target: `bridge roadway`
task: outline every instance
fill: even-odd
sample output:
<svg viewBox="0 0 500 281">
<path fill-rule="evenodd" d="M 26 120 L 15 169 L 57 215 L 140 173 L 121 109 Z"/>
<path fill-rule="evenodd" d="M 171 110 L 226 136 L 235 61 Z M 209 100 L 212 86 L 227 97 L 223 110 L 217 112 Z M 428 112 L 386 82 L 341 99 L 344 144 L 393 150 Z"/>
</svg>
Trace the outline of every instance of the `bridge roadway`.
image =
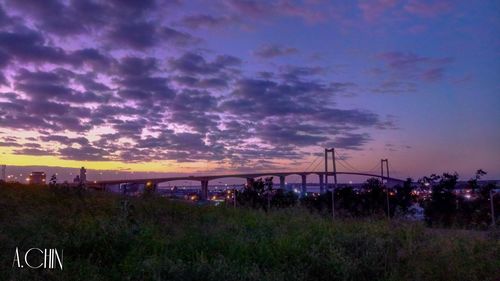
<svg viewBox="0 0 500 281">
<path fill-rule="evenodd" d="M 324 184 L 325 172 L 268 172 L 264 173 L 251 173 L 237 174 L 215 175 L 193 176 L 168 177 L 160 178 L 130 179 L 95 181 L 92 185 L 97 185 L 104 189 L 109 185 L 114 185 L 126 183 L 132 183 L 156 186 L 160 183 L 172 181 L 180 181 L 184 180 L 197 181 L 201 181 L 201 199 L 204 200 L 208 197 L 208 182 L 212 180 L 227 178 L 242 178 L 246 179 L 248 184 L 249 184 L 255 180 L 253 179 L 268 176 L 272 176 L 279 177 L 280 181 L 280 188 L 285 189 L 285 176 L 298 175 L 302 177 L 302 193 L 307 192 L 307 180 L 306 182 L 307 175 L 314 174 L 318 175 L 319 177 L 320 192 L 324 192 L 325 185 Z M 343 175 L 355 175 L 380 178 L 380 179 L 395 182 L 404 182 L 404 180 L 375 174 L 356 172 L 328 172 L 326 176 Z"/>
</svg>

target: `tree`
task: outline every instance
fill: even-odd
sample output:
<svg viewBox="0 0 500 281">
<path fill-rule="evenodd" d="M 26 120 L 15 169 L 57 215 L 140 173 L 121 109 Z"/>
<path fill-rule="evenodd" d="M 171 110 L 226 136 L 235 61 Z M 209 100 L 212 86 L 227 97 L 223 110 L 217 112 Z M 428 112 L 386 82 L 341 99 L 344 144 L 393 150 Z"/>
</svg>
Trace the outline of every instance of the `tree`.
<svg viewBox="0 0 500 281">
<path fill-rule="evenodd" d="M 238 193 L 237 196 L 238 205 L 251 207 L 254 208 L 261 208 L 267 211 L 272 207 L 276 207 L 279 208 L 293 206 L 297 201 L 297 197 L 291 192 L 286 192 L 280 189 L 273 189 L 273 177 L 269 177 L 264 179 L 260 178 L 252 182 L 252 184 L 245 186 L 244 190 Z"/>
<path fill-rule="evenodd" d="M 487 174 L 488 173 L 482 170 L 483 169 L 478 169 L 473 179 L 472 177 L 468 182 L 469 187 L 474 191 L 479 187 L 478 184 L 478 182 L 481 178 L 483 176 Z"/>
<path fill-rule="evenodd" d="M 49 184 L 50 187 L 55 187 L 57 184 L 57 178 L 56 174 L 53 174 L 50 179 Z"/>
<path fill-rule="evenodd" d="M 411 178 L 407 178 L 402 187 L 396 188 L 397 192 L 396 193 L 396 199 L 395 199 L 397 207 L 398 207 L 402 214 L 406 214 L 407 213 L 409 208 L 413 203 L 415 201 L 415 197 L 412 193 L 413 189 L 412 184 L 412 180 Z"/>
<path fill-rule="evenodd" d="M 246 185 L 242 192 L 237 195 L 238 205 L 245 206 L 249 206 L 253 208 L 261 208 L 265 206 L 266 202 L 263 197 L 263 193 L 266 188 L 264 181 L 260 178 L 260 179 L 253 181 L 251 185 Z"/>
<path fill-rule="evenodd" d="M 425 209 L 425 219 L 430 226 L 437 224 L 441 224 L 445 226 L 449 226 L 452 224 L 457 212 L 457 200 L 456 196 L 453 192 L 457 183 L 458 175 L 457 173 L 452 174 L 445 173 L 441 176 L 430 176 L 433 184 L 432 189 L 432 193 L 431 198 Z"/>
<path fill-rule="evenodd" d="M 375 178 L 369 178 L 363 186 L 363 190 L 365 191 L 362 196 L 363 211 L 367 214 L 370 215 L 378 213 L 385 213 L 387 209 L 386 196 L 382 183 L 379 179 Z"/>
</svg>

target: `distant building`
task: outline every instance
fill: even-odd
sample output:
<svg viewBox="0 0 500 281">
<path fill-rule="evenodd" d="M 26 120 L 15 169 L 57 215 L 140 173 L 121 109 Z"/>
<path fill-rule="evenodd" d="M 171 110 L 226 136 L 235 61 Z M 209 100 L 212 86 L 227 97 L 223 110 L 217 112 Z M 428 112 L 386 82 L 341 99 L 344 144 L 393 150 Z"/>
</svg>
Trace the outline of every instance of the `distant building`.
<svg viewBox="0 0 500 281">
<path fill-rule="evenodd" d="M 83 167 L 81 167 L 80 172 L 80 174 L 79 179 L 81 183 L 86 183 L 87 180 L 86 176 L 86 172 L 87 170 Z"/>
<path fill-rule="evenodd" d="M 31 172 L 28 179 L 29 184 L 46 184 L 46 174 L 43 172 Z"/>
</svg>

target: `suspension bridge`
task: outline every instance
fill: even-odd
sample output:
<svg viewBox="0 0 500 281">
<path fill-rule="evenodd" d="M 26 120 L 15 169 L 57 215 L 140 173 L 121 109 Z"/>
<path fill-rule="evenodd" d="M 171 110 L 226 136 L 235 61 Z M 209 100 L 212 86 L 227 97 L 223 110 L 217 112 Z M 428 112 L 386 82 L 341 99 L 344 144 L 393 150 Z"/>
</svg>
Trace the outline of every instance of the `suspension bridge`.
<svg viewBox="0 0 500 281">
<path fill-rule="evenodd" d="M 92 185 L 105 190 L 113 186 L 125 184 L 138 184 L 144 187 L 155 188 L 161 183 L 176 181 L 200 181 L 200 199 L 205 201 L 208 197 L 208 189 L 210 181 L 227 178 L 241 178 L 246 179 L 246 184 L 251 184 L 256 178 L 267 177 L 275 177 L 279 178 L 279 188 L 286 189 L 286 184 L 285 180 L 287 176 L 297 175 L 301 177 L 301 194 L 307 193 L 307 175 L 317 175 L 319 179 L 320 192 L 325 192 L 329 187 L 328 183 L 329 177 L 333 177 L 333 188 L 337 188 L 337 175 L 343 175 L 362 176 L 379 178 L 383 181 L 395 183 L 402 183 L 404 180 L 389 176 L 389 163 L 388 159 L 383 159 L 372 168 L 366 171 L 357 170 L 354 166 L 349 163 L 346 157 L 335 152 L 334 148 L 330 149 L 325 149 L 324 158 L 322 162 L 323 156 L 317 156 L 303 171 L 264 172 L 228 174 L 190 176 L 164 177 L 159 178 L 125 179 L 94 181 Z M 337 171 L 337 163 L 345 169 L 347 171 Z M 329 170 L 329 154 L 331 154 L 331 170 Z M 324 163 L 324 171 L 318 171 L 319 167 L 323 166 Z M 380 175 L 376 172 L 380 168 Z"/>
</svg>

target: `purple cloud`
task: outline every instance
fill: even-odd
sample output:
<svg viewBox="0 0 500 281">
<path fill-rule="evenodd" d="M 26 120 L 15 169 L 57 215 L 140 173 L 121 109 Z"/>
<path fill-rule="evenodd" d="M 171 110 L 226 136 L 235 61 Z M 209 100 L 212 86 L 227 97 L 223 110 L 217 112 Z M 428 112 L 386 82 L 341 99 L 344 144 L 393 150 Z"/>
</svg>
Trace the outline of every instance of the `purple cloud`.
<svg viewBox="0 0 500 281">
<path fill-rule="evenodd" d="M 299 53 L 298 49 L 291 47 L 287 47 L 279 45 L 263 45 L 254 52 L 255 55 L 262 58 L 266 58 L 266 59 L 295 54 Z"/>
</svg>

